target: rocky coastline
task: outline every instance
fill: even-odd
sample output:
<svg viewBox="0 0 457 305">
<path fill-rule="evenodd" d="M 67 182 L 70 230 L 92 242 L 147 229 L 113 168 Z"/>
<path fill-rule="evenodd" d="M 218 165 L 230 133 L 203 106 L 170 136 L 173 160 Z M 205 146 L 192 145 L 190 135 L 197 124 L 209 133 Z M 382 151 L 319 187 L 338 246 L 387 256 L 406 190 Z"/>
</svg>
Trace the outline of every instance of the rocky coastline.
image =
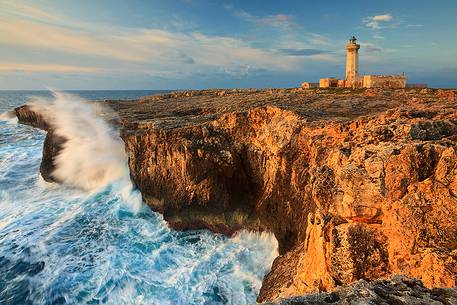
<svg viewBox="0 0 457 305">
<path fill-rule="evenodd" d="M 457 289 L 445 288 L 437 288 L 429 289 L 425 287 L 421 281 L 407 278 L 403 276 L 394 276 L 390 279 L 380 279 L 369 282 L 362 280 L 357 281 L 350 285 L 336 288 L 333 292 L 313 293 L 302 296 L 291 297 L 263 303 L 263 305 L 324 305 L 331 304 L 335 305 L 360 304 L 373 304 L 418 305 L 427 305 L 432 304 L 436 305 L 453 304 L 457 304 Z"/>
<path fill-rule="evenodd" d="M 270 272 L 265 278 L 257 301 L 262 302 L 320 291 L 331 291 L 359 280 L 370 281 L 398 274 L 420 279 L 427 288 L 455 287 L 457 278 L 457 103 L 455 90 L 403 89 L 394 90 L 350 89 L 308 90 L 291 89 L 241 90 L 236 89 L 175 92 L 128 101 L 99 101 L 113 110 L 105 117 L 118 126 L 128 155 L 131 178 L 149 206 L 162 214 L 171 227 L 184 230 L 205 228 L 228 235 L 240 229 L 273 232 L 278 241 L 280 255 L 274 262 Z M 65 139 L 57 138 L 49 122 L 27 105 L 15 109 L 19 122 L 49 131 L 44 143 L 41 173 L 45 180 L 52 181 L 53 161 Z"/>
</svg>

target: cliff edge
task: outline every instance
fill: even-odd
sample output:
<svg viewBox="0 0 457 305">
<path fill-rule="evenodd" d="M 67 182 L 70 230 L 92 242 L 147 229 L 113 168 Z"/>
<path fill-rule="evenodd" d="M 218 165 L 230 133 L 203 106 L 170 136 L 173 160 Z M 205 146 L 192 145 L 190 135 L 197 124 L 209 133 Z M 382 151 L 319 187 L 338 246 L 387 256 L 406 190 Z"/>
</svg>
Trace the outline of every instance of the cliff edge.
<svg viewBox="0 0 457 305">
<path fill-rule="evenodd" d="M 331 291 L 336 287 L 362 279 L 369 281 L 393 274 L 402 274 L 422 280 L 426 287 L 455 287 L 457 272 L 457 102 L 453 90 L 346 90 L 320 90 L 270 89 L 266 90 L 209 90 L 180 92 L 148 97 L 133 101 L 103 101 L 114 111 L 129 158 L 131 178 L 142 194 L 145 202 L 154 210 L 160 212 L 172 227 L 179 229 L 207 228 L 213 231 L 230 234 L 239 229 L 266 230 L 273 232 L 278 240 L 280 255 L 274 262 L 271 271 L 265 278 L 258 302 L 318 291 Z M 55 140 L 49 125 L 43 152 L 42 176 L 52 182 L 53 158 L 58 152 L 61 139 Z M 26 107 L 16 109 L 19 121 L 34 125 L 30 121 L 40 116 Z"/>
</svg>

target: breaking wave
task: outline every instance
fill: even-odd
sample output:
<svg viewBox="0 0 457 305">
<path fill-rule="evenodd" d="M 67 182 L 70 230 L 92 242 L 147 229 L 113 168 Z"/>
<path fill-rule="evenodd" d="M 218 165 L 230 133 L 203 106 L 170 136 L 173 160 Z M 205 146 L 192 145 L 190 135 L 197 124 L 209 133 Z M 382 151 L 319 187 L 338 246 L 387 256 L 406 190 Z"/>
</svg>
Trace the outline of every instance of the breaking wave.
<svg viewBox="0 0 457 305">
<path fill-rule="evenodd" d="M 4 121 L 9 124 L 16 124 L 18 121 L 14 111 L 6 111 L 0 114 L 0 121 Z"/>
<path fill-rule="evenodd" d="M 75 95 L 59 92 L 53 92 L 53 99 L 34 98 L 33 108 L 40 113 L 52 124 L 55 134 L 66 139 L 61 150 L 55 159 L 55 169 L 52 174 L 60 181 L 68 185 L 81 188 L 90 191 L 96 191 L 111 183 L 116 182 L 117 187 L 126 200 L 130 203 L 133 210 L 138 211 L 141 204 L 141 195 L 135 191 L 129 177 L 128 164 L 123 142 L 118 135 L 118 131 L 111 128 L 105 120 L 101 117 L 101 113 L 110 113 L 99 104 L 91 103 Z"/>
</svg>

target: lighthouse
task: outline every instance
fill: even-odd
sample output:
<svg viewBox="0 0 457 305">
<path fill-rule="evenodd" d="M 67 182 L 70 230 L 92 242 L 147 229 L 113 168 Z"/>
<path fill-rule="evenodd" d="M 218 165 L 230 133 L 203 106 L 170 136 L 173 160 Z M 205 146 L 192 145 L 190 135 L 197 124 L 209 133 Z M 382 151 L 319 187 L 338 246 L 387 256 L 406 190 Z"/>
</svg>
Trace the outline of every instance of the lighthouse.
<svg viewBox="0 0 457 305">
<path fill-rule="evenodd" d="M 353 35 L 346 46 L 346 83 L 345 81 L 346 87 L 356 87 L 358 78 L 358 50 L 360 49 L 360 45 L 356 43 L 356 39 Z"/>
<path fill-rule="evenodd" d="M 352 36 L 346 45 L 346 77 L 344 80 L 335 78 L 334 77 L 320 78 L 319 83 L 319 88 L 384 88 L 388 89 L 401 88 L 406 88 L 406 75 L 369 75 L 359 76 L 359 71 L 358 67 L 359 61 L 359 57 L 358 52 L 361 46 L 355 42 L 357 41 L 356 36 Z M 309 89 L 318 85 L 317 84 L 306 82 L 302 84 L 302 89 Z"/>
</svg>

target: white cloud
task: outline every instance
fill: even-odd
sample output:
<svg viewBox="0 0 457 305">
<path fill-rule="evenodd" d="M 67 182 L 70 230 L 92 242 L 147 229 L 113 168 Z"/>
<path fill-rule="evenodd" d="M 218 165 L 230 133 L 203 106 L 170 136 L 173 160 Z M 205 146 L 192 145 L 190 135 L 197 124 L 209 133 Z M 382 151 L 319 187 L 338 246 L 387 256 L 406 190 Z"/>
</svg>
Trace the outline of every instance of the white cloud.
<svg viewBox="0 0 457 305">
<path fill-rule="evenodd" d="M 385 27 L 385 24 L 393 20 L 393 16 L 390 14 L 384 14 L 380 15 L 370 16 L 363 18 L 363 21 L 367 27 L 368 27 L 375 30 L 379 30 Z"/>
<path fill-rule="evenodd" d="M 291 28 L 296 28 L 300 27 L 298 23 L 295 22 L 295 18 L 291 15 L 283 14 L 279 14 L 263 16 L 257 16 L 240 9 L 236 9 L 230 4 L 226 4 L 222 7 L 230 12 L 235 16 L 248 22 L 254 23 L 258 25 L 265 25 L 274 27 Z"/>
<path fill-rule="evenodd" d="M 371 17 L 373 21 L 384 21 L 388 22 L 386 21 L 391 21 L 393 17 L 392 16 L 391 14 L 385 14 L 383 15 L 378 15 Z"/>
<path fill-rule="evenodd" d="M 80 31 L 69 30 L 51 25 L 40 24 L 35 22 L 0 19 L 0 43 L 12 45 L 36 48 L 47 50 L 54 50 L 72 53 L 109 57 L 121 60 L 136 61 L 141 61 L 145 59 L 137 52 L 133 52 L 127 49 L 125 45 L 119 44 L 116 45 L 116 41 L 121 37 L 94 36 Z"/>
<path fill-rule="evenodd" d="M 6 15 L 32 20 L 46 20 L 49 22 L 62 22 L 63 18 L 57 14 L 48 12 L 40 8 L 29 5 L 20 1 L 0 0 L 0 5 L 2 6 L 2 10 L 0 12 L 0 16 L 6 16 Z"/>
<path fill-rule="evenodd" d="M 22 71 L 67 73 L 65 72 L 116 74 L 138 74 L 162 76 L 166 78 L 177 78 L 199 74 L 206 75 L 213 73 L 244 76 L 264 70 L 277 71 L 295 71 L 304 67 L 312 61 L 335 61 L 335 55 L 323 53 L 305 57 L 289 56 L 280 51 L 281 47 L 286 48 L 314 48 L 306 44 L 329 45 L 329 39 L 319 34 L 310 34 L 300 39 L 304 42 L 299 44 L 300 37 L 296 37 L 296 31 L 286 31 L 295 37 L 281 36 L 271 48 L 265 47 L 261 48 L 252 46 L 249 41 L 228 36 L 206 35 L 197 31 L 175 31 L 153 28 L 131 28 L 95 23 L 82 22 L 49 10 L 44 7 L 38 8 L 18 2 L 0 0 L 0 4 L 7 9 L 0 12 L 0 45 L 6 45 L 36 53 L 44 54 L 49 53 L 58 54 L 59 62 L 55 62 L 53 56 L 39 56 L 39 60 L 32 57 L 25 62 L 12 54 L 12 64 L 0 63 L 0 71 Z M 279 14 L 260 18 L 241 12 L 243 18 L 252 18 L 252 22 L 283 28 L 293 26 L 293 18 L 288 15 Z M 90 68 L 88 62 L 92 63 Z"/>
<path fill-rule="evenodd" d="M 294 17 L 290 15 L 282 14 L 278 14 L 274 15 L 258 18 L 257 24 L 264 24 L 276 27 L 279 27 L 296 28 L 300 26 L 294 21 Z"/>
<path fill-rule="evenodd" d="M 99 72 L 101 70 L 93 67 L 89 67 L 70 65 L 48 64 L 32 64 L 22 63 L 0 62 L 0 72 L 50 72 L 73 73 L 88 73 Z"/>
<path fill-rule="evenodd" d="M 382 48 L 372 43 L 368 43 L 368 42 L 366 43 L 361 43 L 362 49 L 363 51 L 367 53 L 371 53 L 382 52 L 383 50 Z"/>
<path fill-rule="evenodd" d="M 311 33 L 310 36 L 311 36 L 308 40 L 311 44 L 315 45 L 330 46 L 332 45 L 332 40 L 329 38 L 323 35 L 314 33 Z"/>
<path fill-rule="evenodd" d="M 221 69 L 229 71 L 238 70 L 238 66 L 248 66 L 253 69 L 286 70 L 295 69 L 299 60 L 283 56 L 278 51 L 252 47 L 249 43 L 239 39 L 225 36 L 211 36 L 196 32 L 175 32 L 150 28 L 135 28 L 111 27 L 101 24 L 81 24 L 74 20 L 27 5 L 21 5 L 6 1 L 1 3 L 7 3 L 8 13 L 4 11 L 0 14 L 0 44 L 36 50 L 57 52 L 94 57 L 101 57 L 118 63 L 115 67 L 123 66 L 126 70 L 149 73 L 168 72 L 182 73 L 193 70 L 202 70 Z M 290 18 L 285 15 L 276 15 L 257 21 L 280 25 L 290 22 Z M 39 70 L 38 66 L 34 67 L 24 64 L 23 68 Z M 47 70 L 43 66 L 40 70 Z"/>
</svg>

